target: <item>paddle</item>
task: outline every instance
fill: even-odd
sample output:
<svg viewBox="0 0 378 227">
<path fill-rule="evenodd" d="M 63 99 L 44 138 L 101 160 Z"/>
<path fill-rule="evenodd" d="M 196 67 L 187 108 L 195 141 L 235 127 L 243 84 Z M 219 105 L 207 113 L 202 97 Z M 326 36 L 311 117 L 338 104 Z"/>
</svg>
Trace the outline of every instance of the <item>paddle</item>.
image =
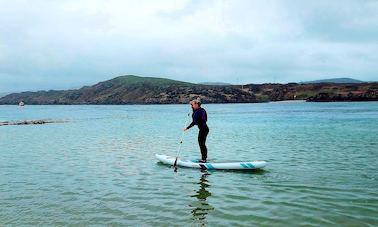
<svg viewBox="0 0 378 227">
<path fill-rule="evenodd" d="M 177 172 L 177 162 L 181 147 L 182 143 L 183 143 L 183 139 L 185 131 L 183 131 L 181 136 L 181 140 L 180 141 L 178 150 L 175 161 L 173 167 L 174 165 L 174 172 Z M 185 123 L 184 127 L 188 126 L 187 125 L 190 114 L 191 113 L 188 113 Z"/>
</svg>

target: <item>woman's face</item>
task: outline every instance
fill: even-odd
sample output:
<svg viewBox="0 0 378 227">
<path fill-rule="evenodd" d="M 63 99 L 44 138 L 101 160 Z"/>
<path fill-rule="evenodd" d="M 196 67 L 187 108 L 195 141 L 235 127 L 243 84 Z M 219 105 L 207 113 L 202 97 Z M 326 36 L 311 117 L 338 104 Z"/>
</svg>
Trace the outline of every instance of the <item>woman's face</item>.
<svg viewBox="0 0 378 227">
<path fill-rule="evenodd" d="M 195 102 L 191 103 L 191 105 L 192 109 L 196 110 L 196 109 L 200 108 L 199 107 L 198 103 L 193 103 Z"/>
</svg>

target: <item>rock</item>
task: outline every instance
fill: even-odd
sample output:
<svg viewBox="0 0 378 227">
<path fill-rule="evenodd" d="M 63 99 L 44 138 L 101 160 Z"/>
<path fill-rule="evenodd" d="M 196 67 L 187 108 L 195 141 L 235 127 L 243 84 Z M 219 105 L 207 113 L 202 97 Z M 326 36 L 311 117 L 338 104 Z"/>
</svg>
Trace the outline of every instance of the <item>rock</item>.
<svg viewBox="0 0 378 227">
<path fill-rule="evenodd" d="M 43 120 L 32 120 L 14 121 L 8 121 L 0 122 L 0 126 L 11 125 L 29 125 L 38 124 L 55 123 L 63 123 L 67 121 L 59 120 L 45 120 L 41 119 Z"/>
</svg>

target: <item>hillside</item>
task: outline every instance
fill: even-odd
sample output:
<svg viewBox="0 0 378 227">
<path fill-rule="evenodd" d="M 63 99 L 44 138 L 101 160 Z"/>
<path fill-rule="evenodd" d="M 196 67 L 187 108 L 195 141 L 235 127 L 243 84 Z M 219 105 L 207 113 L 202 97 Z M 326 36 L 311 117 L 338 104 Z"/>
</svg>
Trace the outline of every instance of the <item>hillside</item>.
<svg viewBox="0 0 378 227">
<path fill-rule="evenodd" d="M 236 87 L 230 86 L 219 86 L 201 85 L 161 78 L 143 77 L 129 75 L 119 77 L 90 86 L 86 86 L 76 90 L 70 90 L 60 91 L 52 90 L 48 91 L 28 92 L 16 93 L 0 98 L 0 104 L 17 104 L 22 100 L 27 104 L 155 104 L 188 103 L 193 97 L 202 96 L 207 102 L 214 103 L 237 102 L 259 102 L 253 94 L 243 91 Z"/>
<path fill-rule="evenodd" d="M 299 84 L 295 83 L 283 84 L 249 84 L 241 86 L 239 85 L 207 85 L 195 84 L 179 81 L 161 78 L 147 77 L 130 76 L 122 76 L 90 86 L 85 86 L 79 89 L 57 91 L 57 90 L 30 92 L 13 93 L 0 98 L 0 104 L 18 104 L 21 100 L 28 104 L 164 104 L 187 103 L 195 97 L 201 97 L 205 103 L 247 103 L 291 100 L 324 101 L 378 101 L 378 83 L 342 84 L 325 83 L 317 84 Z"/>
<path fill-rule="evenodd" d="M 329 79 L 317 80 L 304 82 L 305 84 L 312 83 L 364 83 L 364 81 L 362 81 L 350 78 L 331 78 L 333 79 Z"/>
</svg>

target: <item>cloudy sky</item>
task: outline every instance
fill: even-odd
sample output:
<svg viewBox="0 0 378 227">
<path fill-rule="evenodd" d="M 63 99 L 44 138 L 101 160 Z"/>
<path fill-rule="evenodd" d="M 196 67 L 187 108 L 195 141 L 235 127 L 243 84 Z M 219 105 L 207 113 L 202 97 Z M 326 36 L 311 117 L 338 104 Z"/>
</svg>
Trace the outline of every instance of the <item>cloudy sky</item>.
<svg viewBox="0 0 378 227">
<path fill-rule="evenodd" d="M 349 1 L 345 0 L 325 1 L 275 0 L 153 0 L 149 1 L 139 0 L 130 1 L 120 0 L 48 0 L 44 1 L 0 0 L 0 92 L 31 90 L 77 88 L 121 75 L 130 74 L 162 77 L 193 82 L 218 81 L 233 83 L 296 82 L 325 78 L 346 77 L 369 81 L 378 80 L 378 0 Z"/>
</svg>

